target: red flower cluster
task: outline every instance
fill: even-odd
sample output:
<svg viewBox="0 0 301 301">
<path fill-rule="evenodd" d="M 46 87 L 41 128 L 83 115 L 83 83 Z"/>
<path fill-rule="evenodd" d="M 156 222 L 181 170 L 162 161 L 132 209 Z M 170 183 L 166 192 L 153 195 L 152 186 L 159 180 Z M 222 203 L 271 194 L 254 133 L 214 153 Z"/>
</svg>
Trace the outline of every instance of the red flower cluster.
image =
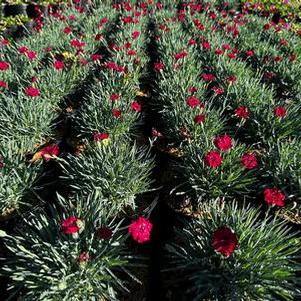
<svg viewBox="0 0 301 301">
<path fill-rule="evenodd" d="M 42 157 L 47 161 L 48 161 L 54 157 L 54 156 L 58 156 L 60 151 L 59 144 L 52 144 L 54 145 L 49 145 L 45 147 L 40 150 Z"/>
<path fill-rule="evenodd" d="M 280 189 L 276 188 L 266 188 L 264 191 L 264 199 L 268 205 L 275 205 L 281 207 L 285 205 L 285 195 Z"/>
<path fill-rule="evenodd" d="M 243 106 L 239 106 L 235 111 L 235 115 L 240 118 L 242 119 L 246 119 L 249 118 L 249 114 L 250 114 L 247 107 Z"/>
<path fill-rule="evenodd" d="M 108 139 L 109 139 L 109 134 L 104 132 L 102 133 L 98 133 L 100 132 L 96 133 L 93 135 L 94 142 L 95 141 L 102 141 Z"/>
<path fill-rule="evenodd" d="M 63 62 L 59 60 L 55 60 L 54 64 L 53 65 L 56 70 L 63 70 L 65 66 Z"/>
<path fill-rule="evenodd" d="M 241 161 L 242 165 L 247 169 L 252 169 L 256 168 L 258 164 L 257 159 L 255 155 L 256 154 L 248 153 L 247 153 L 242 156 Z"/>
<path fill-rule="evenodd" d="M 136 101 L 135 101 L 131 103 L 131 109 L 136 112 L 140 112 L 141 110 L 141 105 Z"/>
<path fill-rule="evenodd" d="M 206 165 L 212 168 L 216 168 L 220 166 L 222 164 L 222 160 L 223 160 L 219 152 L 212 150 L 205 155 L 204 160 Z"/>
<path fill-rule="evenodd" d="M 128 230 L 130 232 L 129 233 L 135 241 L 141 244 L 150 240 L 150 236 L 153 226 L 151 222 L 147 219 L 143 217 L 139 217 L 139 218 L 131 223 Z"/>
<path fill-rule="evenodd" d="M 222 227 L 218 229 L 213 233 L 212 242 L 212 246 L 215 251 L 222 254 L 224 257 L 228 257 L 233 253 L 236 248 L 238 244 L 238 238 L 237 236 L 230 228 L 226 227 Z"/>
<path fill-rule="evenodd" d="M 66 219 L 62 221 L 61 225 L 61 229 L 64 234 L 73 234 L 77 233 L 81 230 L 83 226 L 83 222 L 78 218 L 74 216 L 70 216 L 72 217 L 66 218 Z"/>
<path fill-rule="evenodd" d="M 194 96 L 190 96 L 186 101 L 187 105 L 192 108 L 196 108 L 200 103 L 199 99 Z"/>
<path fill-rule="evenodd" d="M 39 89 L 32 87 L 29 87 L 25 88 L 25 94 L 28 96 L 32 97 L 36 97 L 40 95 L 40 93 Z"/>
<path fill-rule="evenodd" d="M 218 149 L 223 151 L 227 151 L 232 148 L 232 138 L 226 134 L 219 136 L 217 136 L 214 140 L 214 144 Z"/>
</svg>

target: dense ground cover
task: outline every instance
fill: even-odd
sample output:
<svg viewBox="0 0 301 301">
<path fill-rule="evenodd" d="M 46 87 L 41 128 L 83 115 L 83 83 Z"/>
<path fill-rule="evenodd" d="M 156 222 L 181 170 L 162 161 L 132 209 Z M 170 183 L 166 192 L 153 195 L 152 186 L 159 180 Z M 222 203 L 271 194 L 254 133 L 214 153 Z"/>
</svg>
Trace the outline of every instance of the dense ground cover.
<svg viewBox="0 0 301 301">
<path fill-rule="evenodd" d="M 300 297 L 300 240 L 301 156 L 300 147 L 301 117 L 301 38 L 287 22 L 275 22 L 272 15 L 258 15 L 243 8 L 239 3 L 225 3 L 221 1 L 166 1 L 162 2 L 150 1 L 95 1 L 89 4 L 76 1 L 51 14 L 43 26 L 30 35 L 16 40 L 3 38 L 0 63 L 0 122 L 0 199 L 1 273 L 5 298 L 25 300 L 296 300 Z"/>
</svg>

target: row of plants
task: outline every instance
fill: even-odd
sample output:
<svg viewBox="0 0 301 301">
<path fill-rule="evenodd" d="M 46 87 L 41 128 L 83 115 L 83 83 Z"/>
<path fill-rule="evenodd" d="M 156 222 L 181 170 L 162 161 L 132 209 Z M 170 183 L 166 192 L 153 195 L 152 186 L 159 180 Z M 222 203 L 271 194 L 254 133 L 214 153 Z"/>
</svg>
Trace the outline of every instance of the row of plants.
<svg viewBox="0 0 301 301">
<path fill-rule="evenodd" d="M 2 49 L 1 72 L 2 91 L 1 96 L 1 122 L 2 126 L 0 136 L 1 144 L 7 146 L 1 149 L 2 174 L 1 181 L 1 215 L 4 217 L 19 209 L 20 206 L 32 206 L 31 192 L 36 193 L 40 188 L 35 186 L 36 179 L 43 175 L 43 165 L 39 159 L 49 160 L 51 156 L 59 154 L 59 143 L 55 142 L 56 138 L 53 130 L 57 125 L 56 121 L 61 113 L 60 102 L 78 86 L 88 74 L 89 70 L 95 63 L 93 55 L 96 50 L 95 39 L 96 35 L 101 35 L 103 28 L 97 28 L 96 17 L 92 18 L 86 17 L 75 9 L 65 10 L 65 15 L 54 16 L 41 32 L 36 34 L 34 42 L 30 36 L 15 43 L 11 43 L 5 39 L 1 42 L 6 46 Z M 85 38 L 80 36 L 86 31 L 92 33 Z M 57 44 L 52 44 L 55 40 Z"/>
<path fill-rule="evenodd" d="M 47 152 L 42 149 L 33 156 L 35 162 L 41 157 L 47 160 L 56 161 L 61 165 L 63 172 L 61 180 L 68 189 L 64 196 L 57 194 L 56 200 L 25 215 L 14 234 L 0 232 L 10 253 L 4 263 L 3 271 L 10 277 L 13 294 L 21 292 L 22 300 L 116 300 L 122 298 L 134 282 L 139 282 L 144 276 L 142 261 L 135 257 L 135 244 L 128 239 L 129 235 L 139 244 L 148 242 L 153 225 L 144 215 L 149 215 L 149 205 L 144 201 L 137 201 L 137 197 L 149 189 L 151 182 L 149 177 L 153 164 L 146 146 L 138 142 L 142 105 L 139 101 L 139 81 L 144 72 L 148 59 L 145 52 L 147 40 L 147 11 L 133 7 L 129 9 L 129 3 L 124 3 L 112 9 L 111 5 L 102 4 L 80 23 L 70 24 L 68 32 L 74 34 L 76 29 L 85 33 L 86 39 L 82 39 L 78 54 L 88 55 L 90 49 L 84 43 L 90 44 L 103 51 L 93 51 L 92 58 L 93 66 L 87 60 L 82 64 L 80 76 L 85 77 L 85 68 L 92 69 L 93 75 L 85 85 L 86 93 L 80 105 L 73 99 L 71 111 L 72 136 L 68 141 L 75 151 L 61 158 L 57 143 L 47 147 Z M 70 69 L 65 71 L 68 78 L 77 79 Z M 49 75 L 51 66 L 46 66 Z M 51 100 L 49 93 L 46 99 Z M 69 82 L 65 79 L 61 79 L 65 83 Z"/>
<path fill-rule="evenodd" d="M 249 41 L 254 33 L 249 29 L 241 29 L 249 24 L 247 15 L 230 14 L 208 3 L 196 3 L 195 1 L 173 9 L 162 10 L 155 15 L 157 41 L 159 56 L 153 68 L 157 75 L 158 98 L 154 99 L 152 105 L 160 117 L 156 131 L 156 142 L 159 149 L 172 155 L 170 159 L 169 179 L 165 185 L 170 187 L 170 193 L 166 195 L 166 200 L 173 209 L 189 217 L 182 217 L 182 225 L 177 228 L 174 238 L 167 245 L 166 285 L 176 295 L 185 291 L 184 300 L 292 300 L 300 295 L 300 282 L 297 274 L 300 270 L 300 241 L 296 232 L 278 217 L 273 217 L 275 208 L 280 207 L 290 208 L 298 206 L 300 187 L 298 182 L 299 176 L 299 115 L 300 105 L 298 101 L 299 94 L 294 88 L 299 85 L 292 79 L 291 92 L 284 100 L 277 99 L 276 85 L 264 81 L 265 66 L 250 63 L 251 58 L 260 60 L 261 54 Z M 291 60 L 285 60 L 286 65 L 291 69 Z M 271 37 L 264 42 L 274 44 Z M 283 85 L 279 82 L 280 91 Z"/>
</svg>

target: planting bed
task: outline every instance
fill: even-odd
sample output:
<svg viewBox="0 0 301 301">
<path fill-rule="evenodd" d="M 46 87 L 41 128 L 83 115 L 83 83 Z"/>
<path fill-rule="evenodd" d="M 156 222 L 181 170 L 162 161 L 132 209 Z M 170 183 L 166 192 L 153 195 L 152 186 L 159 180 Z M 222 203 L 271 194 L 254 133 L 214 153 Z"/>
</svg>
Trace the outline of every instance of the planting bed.
<svg viewBox="0 0 301 301">
<path fill-rule="evenodd" d="M 246 9 L 240 2 L 206 1 L 99 1 L 76 1 L 63 5 L 36 26 L 31 35 L 20 37 L 5 36 L 1 38 L 0 61 L 0 272 L 0 287 L 2 300 L 97 301 L 120 300 L 255 300 L 299 300 L 301 296 L 300 262 L 301 156 L 301 35 L 288 24 L 270 14 L 260 15 Z"/>
</svg>

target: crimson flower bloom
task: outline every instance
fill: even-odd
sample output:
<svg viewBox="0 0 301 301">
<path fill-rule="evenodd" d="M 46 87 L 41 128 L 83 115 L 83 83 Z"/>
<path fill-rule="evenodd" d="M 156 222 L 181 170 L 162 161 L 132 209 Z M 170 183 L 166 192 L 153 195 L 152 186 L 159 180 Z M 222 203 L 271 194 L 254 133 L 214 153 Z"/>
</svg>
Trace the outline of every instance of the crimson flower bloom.
<svg viewBox="0 0 301 301">
<path fill-rule="evenodd" d="M 246 153 L 242 155 L 241 161 L 242 165 L 247 169 L 252 169 L 256 168 L 258 164 L 257 159 L 255 154 L 251 153 Z"/>
<path fill-rule="evenodd" d="M 209 42 L 205 41 L 203 42 L 202 43 L 202 48 L 208 50 L 212 47 L 211 46 Z"/>
<path fill-rule="evenodd" d="M 0 87 L 4 88 L 8 88 L 8 86 L 7 82 L 0 80 Z"/>
<path fill-rule="evenodd" d="M 159 72 L 164 69 L 165 66 L 163 62 L 156 62 L 158 63 L 154 63 L 154 69 Z"/>
<path fill-rule="evenodd" d="M 225 134 L 224 135 L 218 136 L 214 139 L 214 144 L 218 149 L 223 151 L 227 151 L 232 148 L 232 139 L 229 135 Z"/>
<path fill-rule="evenodd" d="M 102 59 L 102 55 L 98 54 L 93 54 L 92 53 L 91 58 L 93 61 L 98 61 Z"/>
<path fill-rule="evenodd" d="M 141 110 L 141 105 L 136 101 L 135 101 L 131 103 L 131 109 L 136 112 L 140 112 Z"/>
<path fill-rule="evenodd" d="M 65 27 L 63 31 L 65 34 L 70 34 L 72 31 L 71 27 Z"/>
<path fill-rule="evenodd" d="M 22 55 L 27 53 L 29 49 L 27 48 L 29 47 L 23 46 L 22 46 L 18 48 L 19 55 L 20 53 Z"/>
<path fill-rule="evenodd" d="M 254 56 L 254 51 L 252 50 L 248 50 L 245 52 L 248 57 L 250 57 Z"/>
<path fill-rule="evenodd" d="M 138 219 L 133 221 L 130 225 L 128 231 L 130 232 L 129 233 L 135 241 L 141 244 L 150 240 L 150 236 L 153 225 L 152 224 L 149 220 L 143 217 L 139 217 Z"/>
<path fill-rule="evenodd" d="M 209 73 L 207 74 L 203 74 L 202 77 L 203 80 L 206 81 L 210 82 L 214 81 L 215 77 L 213 74 Z"/>
<path fill-rule="evenodd" d="M 103 35 L 99 33 L 95 35 L 95 41 L 101 41 L 103 39 Z"/>
<path fill-rule="evenodd" d="M 127 55 L 130 56 L 135 56 L 137 54 L 135 50 L 128 50 Z"/>
<path fill-rule="evenodd" d="M 82 227 L 83 225 L 82 221 L 78 218 L 74 216 L 72 216 L 63 220 L 61 224 L 61 229 L 64 234 L 71 234 L 78 233 Z"/>
<path fill-rule="evenodd" d="M 2 71 L 6 71 L 9 67 L 9 63 L 8 63 L 4 61 L 0 61 L 0 70 Z"/>
<path fill-rule="evenodd" d="M 205 120 L 205 114 L 200 114 L 196 116 L 195 115 L 194 120 L 195 124 L 200 125 L 198 124 L 202 124 Z"/>
<path fill-rule="evenodd" d="M 31 97 L 35 97 L 39 96 L 40 92 L 39 89 L 32 87 L 29 87 L 25 88 L 25 93 L 26 95 Z"/>
<path fill-rule="evenodd" d="M 29 60 L 32 61 L 36 59 L 37 55 L 38 54 L 34 51 L 28 51 L 26 54 Z"/>
<path fill-rule="evenodd" d="M 56 70 L 63 70 L 65 66 L 63 62 L 59 60 L 55 60 L 54 64 L 53 65 Z"/>
<path fill-rule="evenodd" d="M 139 31 L 134 31 L 132 34 L 132 38 L 135 39 L 137 39 L 139 37 L 140 33 Z"/>
<path fill-rule="evenodd" d="M 197 44 L 196 40 L 192 38 L 190 40 L 189 38 L 188 44 L 189 46 L 193 46 Z"/>
<path fill-rule="evenodd" d="M 228 44 L 223 44 L 222 47 L 224 50 L 230 50 L 231 48 L 232 47 Z"/>
<path fill-rule="evenodd" d="M 88 262 L 90 257 L 89 256 L 88 252 L 82 252 L 79 257 L 78 259 L 80 263 L 83 263 Z"/>
<path fill-rule="evenodd" d="M 59 148 L 59 144 L 53 144 L 45 147 L 40 150 L 42 157 L 47 161 L 48 161 L 54 156 L 58 156 L 60 150 Z"/>
<path fill-rule="evenodd" d="M 218 55 L 222 55 L 224 53 L 222 49 L 217 48 L 215 51 L 215 54 Z"/>
<path fill-rule="evenodd" d="M 240 118 L 242 119 L 246 119 L 249 118 L 249 112 L 247 107 L 243 106 L 239 106 L 235 111 L 235 115 Z"/>
<path fill-rule="evenodd" d="M 113 231 L 107 227 L 102 227 L 98 229 L 98 235 L 100 239 L 107 240 L 111 238 L 113 234 Z"/>
<path fill-rule="evenodd" d="M 175 59 L 177 60 L 182 59 L 187 56 L 188 53 L 185 51 L 180 52 L 175 54 Z"/>
<path fill-rule="evenodd" d="M 122 117 L 121 116 L 121 110 L 119 109 L 112 109 L 112 113 L 113 117 L 118 118 Z"/>
<path fill-rule="evenodd" d="M 197 107 L 200 103 L 199 99 L 194 96 L 190 96 L 186 101 L 187 105 L 192 108 L 193 108 Z"/>
<path fill-rule="evenodd" d="M 227 77 L 226 80 L 230 83 L 236 82 L 237 78 L 235 75 L 231 75 Z"/>
<path fill-rule="evenodd" d="M 216 168 L 220 166 L 222 164 L 222 160 L 223 160 L 221 156 L 218 151 L 211 150 L 205 155 L 204 160 L 205 164 L 210 167 L 212 168 Z"/>
<path fill-rule="evenodd" d="M 104 132 L 102 133 L 98 133 L 100 132 L 96 133 L 93 135 L 93 136 L 94 141 L 102 141 L 109 138 L 109 134 Z"/>
<path fill-rule="evenodd" d="M 280 118 L 285 117 L 287 112 L 285 107 L 281 106 L 277 106 L 274 110 L 274 114 L 278 117 Z"/>
<path fill-rule="evenodd" d="M 289 60 L 292 62 L 296 60 L 296 55 L 295 54 L 292 54 L 289 56 Z"/>
<path fill-rule="evenodd" d="M 222 227 L 218 229 L 213 233 L 212 242 L 212 246 L 215 251 L 222 254 L 224 257 L 228 257 L 233 253 L 236 248 L 238 244 L 238 238 L 237 236 L 230 228 L 226 227 Z"/>
<path fill-rule="evenodd" d="M 110 100 L 113 101 L 117 101 L 120 97 L 120 95 L 118 94 L 113 94 L 110 96 Z"/>
<path fill-rule="evenodd" d="M 264 191 L 264 199 L 268 205 L 276 205 L 280 207 L 284 206 L 285 204 L 285 194 L 279 189 L 275 187 L 276 188 L 266 188 Z"/>
</svg>

